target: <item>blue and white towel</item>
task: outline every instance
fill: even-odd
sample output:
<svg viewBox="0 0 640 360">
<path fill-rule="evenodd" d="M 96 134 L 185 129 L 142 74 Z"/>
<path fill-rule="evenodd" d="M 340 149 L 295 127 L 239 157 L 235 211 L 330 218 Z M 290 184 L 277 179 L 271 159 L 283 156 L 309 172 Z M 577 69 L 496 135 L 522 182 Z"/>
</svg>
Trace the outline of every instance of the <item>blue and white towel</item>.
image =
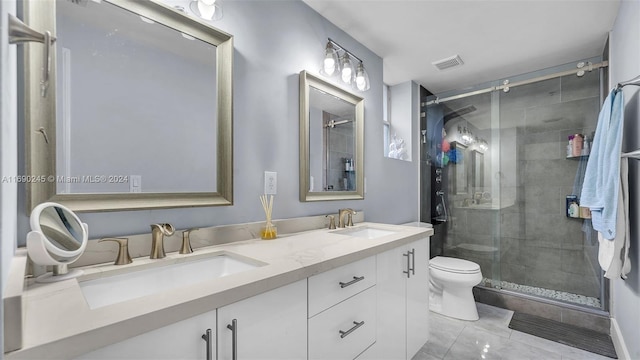
<svg viewBox="0 0 640 360">
<path fill-rule="evenodd" d="M 592 213 L 592 222 L 594 230 L 598 231 L 606 239 L 614 239 L 616 235 L 616 227 L 620 180 L 620 159 L 622 140 L 622 133 L 624 118 L 624 97 L 622 91 L 612 90 L 606 99 L 600 112 L 594 139 L 586 169 L 584 182 L 580 198 L 580 206 L 589 207 Z"/>
</svg>

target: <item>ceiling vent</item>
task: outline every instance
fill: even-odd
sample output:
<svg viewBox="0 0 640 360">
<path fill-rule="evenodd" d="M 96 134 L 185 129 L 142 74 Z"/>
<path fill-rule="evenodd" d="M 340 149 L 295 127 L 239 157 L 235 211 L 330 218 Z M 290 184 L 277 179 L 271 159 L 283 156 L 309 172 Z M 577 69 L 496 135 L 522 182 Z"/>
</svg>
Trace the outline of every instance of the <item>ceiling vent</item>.
<svg viewBox="0 0 640 360">
<path fill-rule="evenodd" d="M 464 63 L 458 54 L 450 57 L 433 62 L 432 63 L 434 66 L 440 70 L 443 70 L 459 66 L 464 64 Z"/>
</svg>

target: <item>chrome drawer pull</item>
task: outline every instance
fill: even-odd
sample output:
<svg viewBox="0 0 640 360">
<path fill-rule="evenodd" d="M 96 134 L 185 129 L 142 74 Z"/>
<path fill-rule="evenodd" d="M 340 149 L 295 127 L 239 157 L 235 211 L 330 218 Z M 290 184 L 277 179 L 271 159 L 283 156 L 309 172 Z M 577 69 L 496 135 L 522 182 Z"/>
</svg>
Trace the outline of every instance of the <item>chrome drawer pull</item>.
<svg viewBox="0 0 640 360">
<path fill-rule="evenodd" d="M 409 252 L 411 255 L 411 260 L 412 262 L 410 270 L 411 270 L 412 275 L 415 275 L 415 249 L 413 249 Z"/>
<path fill-rule="evenodd" d="M 212 360 L 212 331 L 211 329 L 207 329 L 205 334 L 202 335 L 202 339 L 206 342 L 206 359 L 208 360 Z"/>
<path fill-rule="evenodd" d="M 341 339 L 342 338 L 344 338 L 360 327 L 366 323 L 364 321 L 358 322 L 354 321 L 353 324 L 355 324 L 353 327 L 346 331 L 342 331 L 342 330 L 339 331 Z"/>
<path fill-rule="evenodd" d="M 412 253 L 408 252 L 405 254 L 402 255 L 407 257 L 407 271 L 403 271 L 404 274 L 407 274 L 407 278 L 410 278 L 411 272 L 411 267 L 410 260 L 411 262 L 410 255 Z"/>
<path fill-rule="evenodd" d="M 364 276 L 358 277 L 354 276 L 352 280 L 346 283 L 342 282 L 339 282 L 340 287 L 343 288 L 354 284 L 365 279 L 365 277 Z"/>
<path fill-rule="evenodd" d="M 227 329 L 231 330 L 232 332 L 232 360 L 237 360 L 237 334 L 238 330 L 237 323 L 237 319 L 233 319 L 231 324 L 227 324 Z"/>
</svg>

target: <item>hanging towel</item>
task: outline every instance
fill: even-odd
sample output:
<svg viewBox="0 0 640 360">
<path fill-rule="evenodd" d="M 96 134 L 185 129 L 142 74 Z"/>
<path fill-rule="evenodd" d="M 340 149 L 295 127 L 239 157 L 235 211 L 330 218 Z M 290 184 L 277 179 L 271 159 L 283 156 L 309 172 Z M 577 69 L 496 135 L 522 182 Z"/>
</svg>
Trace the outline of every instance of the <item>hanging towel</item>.
<svg viewBox="0 0 640 360">
<path fill-rule="evenodd" d="M 589 207 L 592 213 L 592 223 L 595 230 L 601 233 L 603 238 L 610 240 L 616 238 L 616 226 L 618 203 L 618 197 L 620 177 L 620 156 L 622 141 L 622 131 L 624 112 L 624 97 L 622 91 L 612 90 L 606 99 L 600 112 L 593 144 L 585 173 L 585 177 L 580 198 L 581 206 Z"/>
<path fill-rule="evenodd" d="M 606 240 L 600 241 L 599 259 L 600 261 L 600 254 L 604 253 L 609 263 L 604 269 L 606 278 L 613 279 L 621 278 L 626 279 L 631 267 L 629 256 L 630 238 L 629 225 L 628 221 L 629 207 L 628 180 L 628 158 L 624 157 L 621 161 L 620 168 L 620 186 L 618 198 L 616 238 L 612 241 Z"/>
</svg>

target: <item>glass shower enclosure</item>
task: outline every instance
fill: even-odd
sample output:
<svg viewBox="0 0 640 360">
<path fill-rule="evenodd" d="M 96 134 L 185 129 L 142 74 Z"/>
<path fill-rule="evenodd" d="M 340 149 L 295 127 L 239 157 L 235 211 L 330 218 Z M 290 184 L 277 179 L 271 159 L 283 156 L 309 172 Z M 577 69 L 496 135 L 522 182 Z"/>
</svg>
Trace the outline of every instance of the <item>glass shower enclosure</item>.
<svg viewBox="0 0 640 360">
<path fill-rule="evenodd" d="M 604 281 L 597 259 L 597 234 L 591 229 L 588 211 L 579 208 L 579 198 L 591 140 L 596 126 L 601 100 L 600 71 L 595 70 L 580 76 L 573 74 L 545 79 L 518 86 L 485 92 L 457 91 L 437 96 L 449 99 L 441 102 L 432 96 L 425 99 L 422 110 L 426 117 L 422 125 L 425 132 L 422 154 L 423 180 L 432 183 L 422 188 L 431 195 L 430 219 L 423 212 L 421 220 L 433 223 L 436 231 L 435 241 L 440 241 L 434 254 L 468 259 L 480 264 L 484 279 L 481 286 L 517 292 L 581 306 L 605 310 L 603 298 Z M 542 77 L 539 72 L 514 78 L 519 81 Z M 562 67 L 542 71 L 547 74 L 562 71 Z M 503 85 L 502 79 L 480 87 Z M 572 145 L 580 140 L 584 144 L 581 149 Z M 569 216 L 569 206 L 576 211 Z"/>
</svg>

